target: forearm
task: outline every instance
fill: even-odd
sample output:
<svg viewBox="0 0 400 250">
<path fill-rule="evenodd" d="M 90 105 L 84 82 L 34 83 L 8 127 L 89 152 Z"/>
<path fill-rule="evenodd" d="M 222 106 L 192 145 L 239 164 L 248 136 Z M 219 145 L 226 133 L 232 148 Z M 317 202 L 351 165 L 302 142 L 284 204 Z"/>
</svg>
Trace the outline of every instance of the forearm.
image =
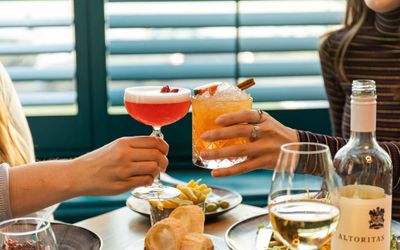
<svg viewBox="0 0 400 250">
<path fill-rule="evenodd" d="M 333 159 L 338 150 L 342 147 L 347 143 L 347 140 L 343 138 L 324 135 L 312 133 L 313 132 L 303 131 L 299 130 L 298 133 L 300 141 L 301 142 L 308 142 L 319 143 L 327 145 L 329 147 L 332 158 Z"/>
<path fill-rule="evenodd" d="M 90 195 L 95 195 L 99 196 L 120 194 L 138 186 L 150 185 L 153 181 L 153 177 L 159 175 L 160 170 L 165 170 L 168 164 L 168 160 L 166 156 L 168 152 L 168 145 L 161 139 L 155 137 L 145 136 L 143 137 L 125 137 L 114 141 L 94 151 L 72 160 L 45 161 L 22 166 L 8 168 L 5 163 L 0 166 L 0 189 L 4 190 L 0 196 L 0 220 L 4 217 L 12 217 L 22 216 L 60 202 L 77 196 Z"/>
<path fill-rule="evenodd" d="M 346 144 L 347 140 L 343 138 L 317 134 L 309 132 L 303 131 L 298 131 L 300 142 L 310 142 L 321 143 L 327 145 L 330 149 L 331 154 L 333 159 L 338 150 Z M 393 167 L 393 190 L 399 192 L 400 190 L 400 142 L 390 141 L 392 142 L 379 142 L 379 144 L 389 155 L 392 161 Z M 306 172 L 308 170 L 303 170 Z"/>
<path fill-rule="evenodd" d="M 12 214 L 15 217 L 22 216 L 27 214 L 44 208 L 54 204 L 73 197 L 77 196 L 81 193 L 77 188 L 80 184 L 74 183 L 76 180 L 74 173 L 74 169 L 78 166 L 72 166 L 72 161 L 68 160 L 59 160 L 57 161 L 48 161 L 35 163 L 28 166 L 13 167 L 9 169 L 9 187 L 10 203 Z"/>
</svg>

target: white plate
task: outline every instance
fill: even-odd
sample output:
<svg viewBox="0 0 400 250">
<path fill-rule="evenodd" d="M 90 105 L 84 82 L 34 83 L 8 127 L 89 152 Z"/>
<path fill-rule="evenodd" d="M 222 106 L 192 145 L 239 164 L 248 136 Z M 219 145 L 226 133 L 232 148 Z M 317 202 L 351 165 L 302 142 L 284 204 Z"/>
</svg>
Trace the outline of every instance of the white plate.
<svg viewBox="0 0 400 250">
<path fill-rule="evenodd" d="M 257 239 L 257 231 L 259 226 L 262 225 L 266 226 L 269 224 L 269 220 L 268 213 L 267 213 L 249 218 L 242 221 L 238 222 L 230 227 L 227 231 L 225 236 L 225 240 L 229 248 L 233 250 L 256 250 L 265 249 L 265 247 L 256 247 L 257 243 L 259 243 Z M 400 223 L 396 222 L 397 221 L 392 221 L 392 230 L 396 235 L 400 235 Z"/>
<path fill-rule="evenodd" d="M 224 209 L 220 208 L 216 211 L 210 212 L 205 212 L 206 220 L 214 218 L 227 212 L 238 206 L 242 201 L 242 196 L 238 193 L 224 188 L 212 187 L 214 193 L 219 196 L 224 198 L 224 200 L 228 201 L 230 205 L 228 208 Z M 133 211 L 145 216 L 150 216 L 150 207 L 149 203 L 145 200 L 136 198 L 130 195 L 126 202 L 127 207 Z"/>
<path fill-rule="evenodd" d="M 221 238 L 214 236 L 206 234 L 213 242 L 214 246 L 214 250 L 229 250 L 224 240 Z M 140 250 L 144 249 L 144 239 L 137 241 L 131 245 L 125 248 L 125 250 Z"/>
</svg>

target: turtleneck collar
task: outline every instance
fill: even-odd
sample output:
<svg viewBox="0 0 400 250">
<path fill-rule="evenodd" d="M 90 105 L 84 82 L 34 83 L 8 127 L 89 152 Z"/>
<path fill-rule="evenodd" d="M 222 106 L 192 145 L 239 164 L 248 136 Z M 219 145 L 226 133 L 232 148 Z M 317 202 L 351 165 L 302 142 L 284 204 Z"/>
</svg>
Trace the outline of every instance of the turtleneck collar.
<svg viewBox="0 0 400 250">
<path fill-rule="evenodd" d="M 400 8 L 390 12 L 384 13 L 376 13 L 375 18 L 375 26 L 378 31 L 379 32 L 385 35 L 393 36 L 397 36 L 400 37 Z"/>
</svg>

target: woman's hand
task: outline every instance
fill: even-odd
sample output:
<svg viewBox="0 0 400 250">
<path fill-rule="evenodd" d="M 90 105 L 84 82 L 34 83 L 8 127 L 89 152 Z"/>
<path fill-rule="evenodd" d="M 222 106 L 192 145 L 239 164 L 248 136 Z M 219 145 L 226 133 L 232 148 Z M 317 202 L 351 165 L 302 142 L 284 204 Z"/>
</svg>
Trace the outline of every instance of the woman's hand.
<svg viewBox="0 0 400 250">
<path fill-rule="evenodd" d="M 151 184 L 154 177 L 166 169 L 168 163 L 167 156 L 169 147 L 162 139 L 154 137 L 125 137 L 114 141 L 94 151 L 72 160 L 64 160 L 44 161 L 16 167 L 9 168 L 9 192 L 10 206 L 13 216 L 22 216 L 49 206 L 64 200 L 83 195 L 115 195 L 129 190 L 134 187 Z"/>
<path fill-rule="evenodd" d="M 71 167 L 75 168 L 73 175 L 76 180 L 73 185 L 80 186 L 79 195 L 112 195 L 124 192 L 138 186 L 151 185 L 155 176 L 159 175 L 160 171 L 165 171 L 168 164 L 168 160 L 166 156 L 168 154 L 169 146 L 165 141 L 156 137 L 144 136 L 142 137 L 127 137 L 118 139 L 94 151 L 73 160 Z"/>
<path fill-rule="evenodd" d="M 223 158 L 247 156 L 247 160 L 228 168 L 214 169 L 211 174 L 215 177 L 219 177 L 235 175 L 251 171 L 257 169 L 269 169 L 273 168 L 279 155 L 281 145 L 287 143 L 299 141 L 296 130 L 286 127 L 273 118 L 268 114 L 263 112 L 261 116 L 257 110 L 244 110 L 239 112 L 222 115 L 216 119 L 215 124 L 222 126 L 222 128 L 208 131 L 202 135 L 202 139 L 209 141 L 214 141 L 239 137 L 250 137 L 250 142 L 246 144 L 231 146 L 218 149 L 206 150 L 201 153 L 201 157 L 207 160 Z M 254 134 L 254 126 L 258 126 L 258 129 L 252 137 L 252 131 Z"/>
</svg>

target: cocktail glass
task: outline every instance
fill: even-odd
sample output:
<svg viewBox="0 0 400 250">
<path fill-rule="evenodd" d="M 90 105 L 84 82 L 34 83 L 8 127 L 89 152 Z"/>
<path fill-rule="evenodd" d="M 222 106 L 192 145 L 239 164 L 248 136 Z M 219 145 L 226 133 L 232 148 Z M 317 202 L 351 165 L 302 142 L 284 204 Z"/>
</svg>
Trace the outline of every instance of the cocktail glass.
<svg viewBox="0 0 400 250">
<path fill-rule="evenodd" d="M 245 137 L 236 138 L 211 142 L 205 141 L 201 138 L 202 134 L 209 130 L 220 128 L 215 123 L 216 118 L 224 114 L 230 113 L 252 108 L 252 97 L 236 87 L 223 83 L 213 95 L 208 93 L 200 95 L 197 95 L 192 98 L 192 160 L 195 165 L 203 168 L 212 169 L 227 167 L 231 166 L 246 160 L 246 157 L 237 157 L 224 159 L 210 160 L 203 160 L 200 155 L 203 150 L 210 149 L 215 149 L 230 146 L 248 143 L 249 139 Z"/>
<path fill-rule="evenodd" d="M 124 101 L 126 109 L 132 118 L 146 125 L 152 126 L 153 128 L 152 136 L 163 138 L 163 134 L 161 132 L 161 127 L 174 123 L 184 117 L 187 113 L 190 107 L 190 90 L 185 88 L 172 88 L 174 89 L 178 89 L 178 92 L 161 93 L 162 86 L 142 86 L 138 87 L 130 87 L 125 89 Z M 180 191 L 172 187 L 164 187 L 161 182 L 158 175 L 151 186 L 139 187 L 132 191 L 132 195 L 141 199 L 170 199 L 176 197 L 180 194 Z"/>
</svg>

